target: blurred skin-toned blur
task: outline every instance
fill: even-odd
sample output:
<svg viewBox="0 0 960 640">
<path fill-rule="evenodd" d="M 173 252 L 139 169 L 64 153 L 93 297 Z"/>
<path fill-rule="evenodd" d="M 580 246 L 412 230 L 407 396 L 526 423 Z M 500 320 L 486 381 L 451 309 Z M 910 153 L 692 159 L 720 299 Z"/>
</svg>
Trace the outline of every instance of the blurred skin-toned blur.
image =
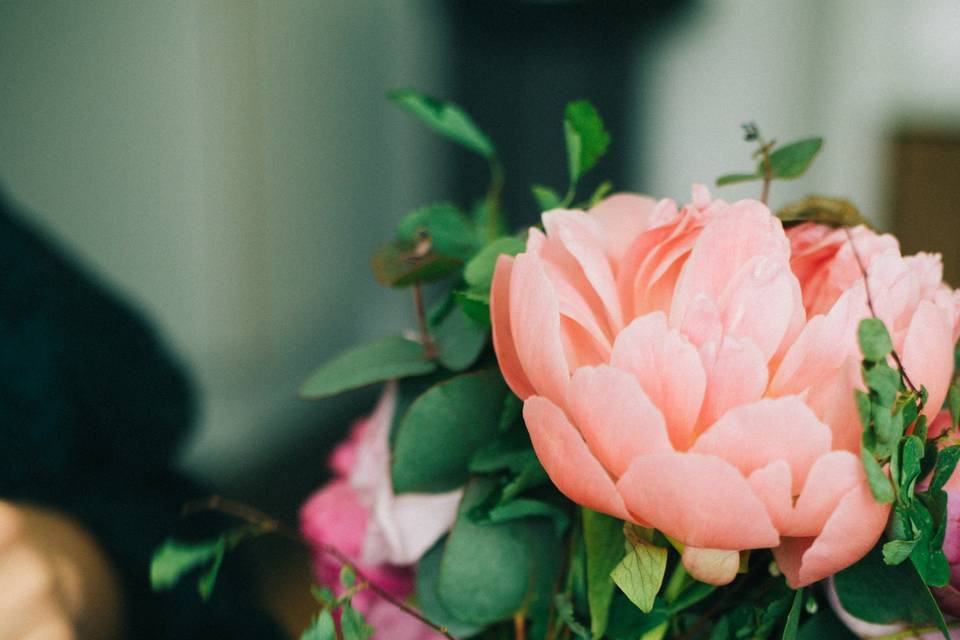
<svg viewBox="0 0 960 640">
<path fill-rule="evenodd" d="M 384 99 L 388 90 L 406 86 L 460 102 L 500 147 L 506 167 L 507 213 L 517 227 L 537 220 L 529 182 L 565 186 L 562 111 L 565 101 L 588 97 L 607 121 L 614 141 L 595 178 L 613 177 L 616 189 L 686 199 L 691 184 L 751 166 L 738 124 L 754 119 L 768 137 L 784 140 L 810 135 L 824 135 L 826 147 L 807 178 L 775 186 L 771 201 L 775 207 L 813 192 L 848 196 L 883 229 L 922 229 L 944 254 L 948 280 L 960 267 L 955 209 L 960 181 L 942 173 L 960 159 L 960 8 L 954 0 L 907 4 L 894 0 L 637 2 L 560 2 L 408 0 L 172 0 L 165 2 L 5 0 L 0 8 L 0 185 L 28 219 L 150 319 L 196 383 L 201 411 L 175 466 L 217 490 L 292 522 L 300 502 L 326 479 L 325 457 L 354 417 L 371 409 L 375 390 L 360 391 L 316 405 L 299 401 L 295 391 L 314 366 L 350 344 L 392 333 L 414 321 L 407 295 L 379 287 L 369 275 L 368 258 L 405 213 L 430 202 L 453 199 L 465 206 L 485 191 L 485 163 L 439 140 Z M 86 524 L 52 506 L 0 501 L 0 639 L 123 637 L 125 604 L 117 569 Z M 254 562 L 259 578 L 248 588 L 297 634 L 312 612 L 306 555 L 288 544 L 267 542 Z M 753 184 L 713 191 L 728 201 L 758 194 Z"/>
</svg>

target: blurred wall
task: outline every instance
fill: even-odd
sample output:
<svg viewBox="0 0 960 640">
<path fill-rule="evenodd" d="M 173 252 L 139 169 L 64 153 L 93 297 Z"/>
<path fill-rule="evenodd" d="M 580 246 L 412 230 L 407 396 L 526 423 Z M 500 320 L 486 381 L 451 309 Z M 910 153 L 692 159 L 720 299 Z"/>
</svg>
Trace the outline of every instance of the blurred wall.
<svg viewBox="0 0 960 640">
<path fill-rule="evenodd" d="M 390 331 L 408 316 L 408 300 L 401 294 L 382 290 L 369 278 L 368 256 L 403 212 L 442 194 L 440 145 L 384 99 L 387 89 L 409 85 L 435 91 L 442 74 L 439 34 L 427 5 L 421 2 L 338 1 L 166 0 L 162 2 L 4 0 L 0 10 L 0 185 L 49 231 L 150 314 L 194 372 L 203 396 L 202 428 L 186 454 L 185 465 L 224 485 L 237 484 L 274 452 L 326 426 L 332 412 L 296 400 L 296 389 L 312 367 L 349 342 Z M 341 413 L 357 413 L 359 407 L 341 407 Z"/>
<path fill-rule="evenodd" d="M 751 168 L 751 146 L 743 142 L 739 124 L 754 119 L 766 136 L 785 141 L 809 135 L 824 135 L 827 144 L 808 175 L 793 183 L 777 183 L 770 200 L 774 206 L 813 192 L 848 196 L 870 217 L 887 227 L 892 212 L 889 183 L 894 135 L 904 126 L 919 125 L 957 130 L 960 126 L 960 1 L 903 2 L 899 0 L 706 0 L 668 31 L 660 33 L 643 63 L 646 82 L 636 100 L 645 101 L 652 116 L 638 124 L 634 134 L 644 155 L 645 184 L 657 194 L 688 198 L 691 181 L 711 183 L 720 174 Z M 713 188 L 714 193 L 730 200 L 758 194 L 756 185 Z"/>
</svg>

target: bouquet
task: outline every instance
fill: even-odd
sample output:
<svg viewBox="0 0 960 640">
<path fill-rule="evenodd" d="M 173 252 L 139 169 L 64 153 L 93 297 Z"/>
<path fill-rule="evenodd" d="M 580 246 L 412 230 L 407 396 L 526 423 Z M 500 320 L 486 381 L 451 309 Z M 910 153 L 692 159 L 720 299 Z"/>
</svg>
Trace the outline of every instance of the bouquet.
<svg viewBox="0 0 960 640">
<path fill-rule="evenodd" d="M 612 194 L 608 181 L 584 192 L 584 179 L 611 142 L 597 111 L 585 100 L 568 104 L 563 120 L 570 180 L 565 190 L 536 185 L 531 189 L 542 223 L 517 232 L 505 228 L 499 205 L 503 174 L 493 143 L 460 107 L 404 90 L 390 98 L 430 127 L 490 163 L 490 185 L 469 211 L 450 203 L 430 205 L 403 217 L 393 238 L 372 257 L 373 275 L 386 286 L 411 290 L 418 327 L 347 351 L 321 366 L 302 386 L 301 396 L 314 400 L 367 385 L 384 385 L 377 407 L 357 423 L 329 461 L 334 478 L 304 504 L 298 530 L 248 508 L 216 497 L 201 506 L 233 514 L 239 526 L 199 544 L 170 539 L 154 556 L 153 586 L 164 589 L 197 570 L 201 595 L 209 595 L 225 553 L 250 536 L 274 532 L 301 540 L 313 550 L 318 614 L 302 640 L 477 638 L 621 640 L 949 636 L 960 609 L 960 445 L 956 444 L 960 394 L 953 384 L 960 297 L 943 282 L 939 255 L 902 256 L 896 238 L 878 232 L 844 199 L 816 196 L 771 211 L 767 201 L 774 182 L 801 176 L 824 145 L 818 137 L 780 145 L 745 124 L 745 139 L 755 147 L 753 170 L 720 177 L 716 184 L 757 181 L 760 198 L 727 203 L 696 183 L 687 204 L 626 193 Z"/>
</svg>

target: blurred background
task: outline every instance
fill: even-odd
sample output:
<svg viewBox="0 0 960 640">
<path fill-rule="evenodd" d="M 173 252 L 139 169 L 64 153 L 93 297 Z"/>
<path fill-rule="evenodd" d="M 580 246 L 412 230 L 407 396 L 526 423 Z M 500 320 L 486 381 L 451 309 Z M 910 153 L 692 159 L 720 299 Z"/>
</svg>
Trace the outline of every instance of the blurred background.
<svg viewBox="0 0 960 640">
<path fill-rule="evenodd" d="M 594 175 L 612 178 L 617 188 L 685 199 L 694 180 L 711 184 L 718 174 L 752 166 L 739 124 L 754 119 L 769 138 L 823 135 L 827 144 L 810 174 L 796 183 L 775 185 L 774 206 L 813 192 L 850 197 L 877 225 L 900 233 L 906 250 L 943 250 L 949 279 L 960 282 L 956 207 L 960 199 L 960 4 L 955 0 L 618 1 L 547 2 L 440 0 L 97 0 L 0 0 L 0 187 L 29 217 L 152 319 L 191 373 L 201 396 L 201 417 L 180 464 L 221 491 L 288 517 L 324 476 L 328 447 L 373 398 L 364 391 L 315 405 L 297 400 L 296 389 L 315 365 L 349 345 L 412 324 L 411 303 L 403 293 L 381 289 L 370 277 L 367 258 L 405 212 L 432 201 L 451 199 L 466 205 L 485 189 L 485 164 L 436 138 L 384 99 L 388 89 L 409 87 L 459 102 L 499 144 L 507 169 L 506 205 L 514 224 L 531 223 L 536 214 L 528 183 L 566 184 L 561 111 L 568 100 L 588 97 L 607 121 L 615 143 Z M 756 194 L 750 185 L 714 191 L 729 199 Z"/>
</svg>

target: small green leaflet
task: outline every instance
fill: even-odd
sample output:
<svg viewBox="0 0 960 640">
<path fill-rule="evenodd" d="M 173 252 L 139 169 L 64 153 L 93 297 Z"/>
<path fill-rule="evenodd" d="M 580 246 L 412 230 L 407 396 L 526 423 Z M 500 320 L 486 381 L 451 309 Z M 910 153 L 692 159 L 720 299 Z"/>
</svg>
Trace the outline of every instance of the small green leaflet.
<svg viewBox="0 0 960 640">
<path fill-rule="evenodd" d="M 800 615 L 803 608 L 803 597 L 804 589 L 801 588 L 795 591 L 791 607 L 789 612 L 787 618 L 782 636 L 782 640 L 795 640 L 798 632 Z"/>
<path fill-rule="evenodd" d="M 317 369 L 300 388 L 300 397 L 307 399 L 318 399 L 388 380 L 429 374 L 436 370 L 437 365 L 425 357 L 423 347 L 419 344 L 398 336 L 388 338 L 354 347 L 330 360 Z"/>
<path fill-rule="evenodd" d="M 336 640 L 336 631 L 335 624 L 329 609 L 323 609 L 314 619 L 310 627 L 302 633 L 299 640 Z"/>
<path fill-rule="evenodd" d="M 743 182 L 754 181 L 762 179 L 762 174 L 752 173 L 735 173 L 731 174 L 726 174 L 717 178 L 715 184 L 719 187 Z"/>
<path fill-rule="evenodd" d="M 426 233 L 430 240 L 432 253 L 466 262 L 476 252 L 480 245 L 479 235 L 473 221 L 455 205 L 448 203 L 437 203 L 422 208 L 408 214 L 399 222 L 397 229 L 397 239 L 416 243 Z"/>
<path fill-rule="evenodd" d="M 865 318 L 858 324 L 858 341 L 865 360 L 875 363 L 885 361 L 893 348 L 890 336 L 883 322 L 877 318 Z"/>
<path fill-rule="evenodd" d="M 939 452 L 933 478 L 930 485 L 930 491 L 941 490 L 953 474 L 960 456 L 960 445 L 953 445 L 940 450 Z"/>
<path fill-rule="evenodd" d="M 353 570 L 353 569 L 346 565 L 341 567 L 340 576 L 340 584 L 346 589 L 352 588 L 356 583 L 356 575 Z"/>
<path fill-rule="evenodd" d="M 583 536 L 586 548 L 587 580 L 587 592 L 591 623 L 591 628 L 594 638 L 601 638 L 607 629 L 610 607 L 613 600 L 615 585 L 610 575 L 622 559 L 623 539 L 623 523 L 615 518 L 582 507 Z"/>
<path fill-rule="evenodd" d="M 873 495 L 877 502 L 888 504 L 893 502 L 894 498 L 893 488 L 889 479 L 876 459 L 866 448 L 861 448 L 861 457 L 868 481 Z"/>
<path fill-rule="evenodd" d="M 150 576 L 152 588 L 156 591 L 172 589 L 186 574 L 207 565 L 207 569 L 198 578 L 198 591 L 205 602 L 211 597 L 218 573 L 226 553 L 234 548 L 245 538 L 258 535 L 259 531 L 245 526 L 226 532 L 217 538 L 194 542 L 187 542 L 169 538 L 155 551 L 151 561 Z"/>
<path fill-rule="evenodd" d="M 907 559 L 910 555 L 920 538 L 918 537 L 912 540 L 891 540 L 884 544 L 882 548 L 882 554 L 885 563 L 889 565 L 898 565 Z"/>
<path fill-rule="evenodd" d="M 430 247 L 428 238 L 422 242 L 409 240 L 397 240 L 381 245 L 372 256 L 370 263 L 372 272 L 376 280 L 382 285 L 395 288 L 403 288 L 419 283 L 433 282 L 444 279 L 460 269 L 464 263 L 461 259 L 436 253 Z"/>
<path fill-rule="evenodd" d="M 531 191 L 540 211 L 546 211 L 561 207 L 562 203 L 562 197 L 553 189 L 543 185 L 535 184 L 531 186 Z"/>
<path fill-rule="evenodd" d="M 437 132 L 489 160 L 494 158 L 496 154 L 494 146 L 486 135 L 479 129 L 470 116 L 455 104 L 439 100 L 411 90 L 397 90 L 387 94 L 389 98 Z"/>
<path fill-rule="evenodd" d="M 489 330 L 468 316 L 461 306 L 454 304 L 451 296 L 449 308 L 444 316 L 438 319 L 435 323 L 431 321 L 431 333 L 439 352 L 438 358 L 439 363 L 449 370 L 459 372 L 467 369 L 477 360 L 486 344 Z"/>
<path fill-rule="evenodd" d="M 576 620 L 572 603 L 569 595 L 562 593 L 557 593 L 554 597 L 554 603 L 556 608 L 557 616 L 572 633 L 573 635 L 582 640 L 591 640 L 591 633 L 581 624 Z"/>
<path fill-rule="evenodd" d="M 513 236 L 504 236 L 493 241 L 481 249 L 466 265 L 464 271 L 464 279 L 473 291 L 480 291 L 485 292 L 489 291 L 497 262 L 500 255 L 513 256 L 524 251 L 526 247 L 526 240 Z"/>
<path fill-rule="evenodd" d="M 452 292 L 453 298 L 456 303 L 470 319 L 482 326 L 489 327 L 491 323 L 490 316 L 490 304 L 489 293 L 473 290 L 461 290 Z"/>
<path fill-rule="evenodd" d="M 775 149 L 770 155 L 770 166 L 772 174 L 775 178 L 786 179 L 792 179 L 801 176 L 808 168 L 823 145 L 823 139 L 819 136 L 802 139 Z"/>
<path fill-rule="evenodd" d="M 667 550 L 642 539 L 637 539 L 632 551 L 625 556 L 610 574 L 612 579 L 628 598 L 644 613 L 648 613 L 652 610 L 655 598 L 662 584 L 666 568 Z"/>
<path fill-rule="evenodd" d="M 362 614 L 354 608 L 348 603 L 341 606 L 341 626 L 344 640 L 367 640 L 374 634 L 374 629 L 367 624 Z"/>
<path fill-rule="evenodd" d="M 606 130 L 603 122 L 593 105 L 589 101 L 579 100 L 568 104 L 565 111 L 564 128 L 567 149 L 570 184 L 576 184 L 582 176 L 595 166 L 598 160 L 605 154 L 610 143 L 610 135 Z"/>
</svg>

